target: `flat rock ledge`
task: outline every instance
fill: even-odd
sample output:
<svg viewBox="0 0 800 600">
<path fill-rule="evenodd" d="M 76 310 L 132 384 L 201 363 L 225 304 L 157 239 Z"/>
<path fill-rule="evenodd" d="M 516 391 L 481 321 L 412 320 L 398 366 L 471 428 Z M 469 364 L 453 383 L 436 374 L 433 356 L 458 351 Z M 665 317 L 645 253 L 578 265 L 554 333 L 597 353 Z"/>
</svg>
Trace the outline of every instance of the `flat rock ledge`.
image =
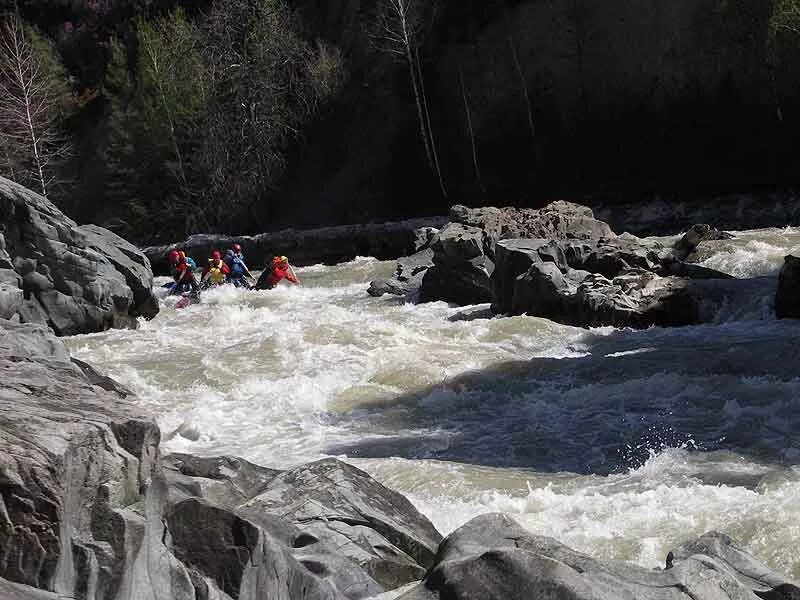
<svg viewBox="0 0 800 600">
<path fill-rule="evenodd" d="M 158 303 L 152 293 L 153 277 L 149 261 L 137 248 L 110 231 L 94 225 L 79 226 L 67 217 L 45 198 L 0 176 L 0 318 L 12 318 L 20 322 L 46 324 L 60 336 L 99 331 L 113 327 L 133 327 L 138 317 L 150 318 L 158 314 Z"/>
</svg>

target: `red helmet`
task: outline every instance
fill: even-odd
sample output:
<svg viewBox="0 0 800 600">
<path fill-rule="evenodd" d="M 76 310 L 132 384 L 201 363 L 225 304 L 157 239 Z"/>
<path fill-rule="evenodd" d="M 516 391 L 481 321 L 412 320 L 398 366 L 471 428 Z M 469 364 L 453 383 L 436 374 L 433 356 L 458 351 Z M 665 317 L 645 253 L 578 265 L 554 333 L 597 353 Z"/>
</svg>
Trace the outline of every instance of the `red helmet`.
<svg viewBox="0 0 800 600">
<path fill-rule="evenodd" d="M 240 244 L 236 243 L 234 243 L 232 247 L 235 252 L 241 252 L 242 250 L 242 248 Z"/>
<path fill-rule="evenodd" d="M 216 260 L 220 260 L 221 258 L 221 253 L 217 250 L 216 250 L 212 252 L 212 259 Z"/>
<path fill-rule="evenodd" d="M 178 251 L 173 249 L 169 252 L 168 256 L 168 260 L 170 264 L 177 264 L 179 261 L 179 255 Z"/>
</svg>

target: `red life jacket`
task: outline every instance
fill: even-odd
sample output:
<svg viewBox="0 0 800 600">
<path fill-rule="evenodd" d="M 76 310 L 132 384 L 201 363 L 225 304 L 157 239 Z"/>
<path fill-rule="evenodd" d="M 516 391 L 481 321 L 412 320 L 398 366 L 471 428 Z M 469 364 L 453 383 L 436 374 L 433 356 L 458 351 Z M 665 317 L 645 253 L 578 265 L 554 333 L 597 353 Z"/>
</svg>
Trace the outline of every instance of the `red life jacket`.
<svg viewBox="0 0 800 600">
<path fill-rule="evenodd" d="M 287 264 L 285 267 L 280 265 L 274 265 L 266 281 L 266 283 L 268 288 L 274 288 L 281 280 L 286 279 L 293 283 L 297 283 L 297 280 L 291 272 L 290 268 Z"/>
</svg>

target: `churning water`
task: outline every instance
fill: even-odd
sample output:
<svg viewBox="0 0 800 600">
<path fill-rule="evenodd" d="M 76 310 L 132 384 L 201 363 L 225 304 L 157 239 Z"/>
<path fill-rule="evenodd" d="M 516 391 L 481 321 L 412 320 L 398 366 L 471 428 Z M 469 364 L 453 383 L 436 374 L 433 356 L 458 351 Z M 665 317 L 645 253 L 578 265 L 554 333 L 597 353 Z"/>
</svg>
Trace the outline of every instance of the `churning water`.
<svg viewBox="0 0 800 600">
<path fill-rule="evenodd" d="M 774 320 L 771 307 L 776 274 L 785 254 L 800 249 L 800 228 L 737 233 L 737 239 L 708 244 L 699 259 L 704 265 L 754 280 L 746 304 L 724 308 L 715 325 L 636 331 L 608 328 L 584 330 L 530 317 L 486 318 L 486 306 L 459 309 L 442 303 L 410 306 L 395 298 L 372 299 L 364 292 L 370 279 L 390 273 L 394 265 L 363 258 L 340 266 L 297 269 L 304 285 L 259 292 L 223 288 L 205 293 L 201 304 L 175 311 L 173 298 L 162 299 L 162 313 L 136 331 L 112 331 L 68 339 L 72 352 L 131 387 L 161 422 L 168 450 L 210 455 L 228 453 L 279 469 L 331 454 L 353 463 L 404 494 L 446 534 L 472 517 L 488 511 L 506 511 L 534 532 L 555 537 L 597 557 L 631 560 L 646 566 L 662 565 L 667 551 L 676 544 L 710 530 L 727 532 L 777 569 L 800 576 L 800 322 Z"/>
</svg>

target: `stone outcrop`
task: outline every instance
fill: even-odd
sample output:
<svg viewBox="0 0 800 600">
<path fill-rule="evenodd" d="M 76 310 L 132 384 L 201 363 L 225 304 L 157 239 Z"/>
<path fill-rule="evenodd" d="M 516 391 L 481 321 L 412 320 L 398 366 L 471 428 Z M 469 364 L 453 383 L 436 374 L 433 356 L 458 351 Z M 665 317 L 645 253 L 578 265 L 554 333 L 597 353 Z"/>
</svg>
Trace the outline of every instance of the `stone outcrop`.
<svg viewBox="0 0 800 600">
<path fill-rule="evenodd" d="M 628 234 L 616 235 L 607 224 L 596 219 L 589 208 L 564 202 L 555 202 L 539 210 L 493 207 L 474 209 L 458 206 L 451 208 L 451 222 L 436 234 L 425 251 L 400 259 L 393 279 L 373 281 L 368 292 L 375 296 L 390 293 L 402 295 L 413 301 L 443 300 L 460 305 L 491 303 L 495 313 L 535 315 L 571 325 L 592 326 L 609 325 L 643 327 L 654 325 L 686 325 L 712 319 L 723 303 L 737 293 L 737 287 L 726 282 L 731 276 L 688 262 L 700 243 L 731 236 L 706 225 L 694 225 L 672 246 Z M 714 280 L 714 283 L 695 283 L 701 280 Z"/>
<path fill-rule="evenodd" d="M 432 563 L 441 535 L 404 497 L 381 486 L 362 471 L 331 458 L 285 471 L 264 468 L 234 457 L 206 458 L 178 455 L 159 457 L 160 433 L 154 421 L 137 411 L 132 394 L 86 364 L 71 360 L 63 344 L 41 325 L 0 320 L 0 497 L 0 594 L 9 589 L 21 598 L 49 598 L 40 589 L 80 600 L 111 600 L 117 598 L 192 600 L 198 598 L 244 600 L 268 598 L 337 600 L 365 598 L 421 578 Z"/>
<path fill-rule="evenodd" d="M 151 293 L 152 277 L 149 261 L 138 249 L 113 233 L 94 225 L 78 226 L 46 199 L 0 176 L 0 317 L 49 325 L 59 336 L 98 331 L 113 327 L 133 327 L 138 317 L 152 318 L 158 311 L 157 302 Z"/>
<path fill-rule="evenodd" d="M 199 261 L 205 260 L 215 248 L 223 251 L 234 243 L 241 243 L 250 269 L 262 268 L 274 255 L 287 255 L 295 266 L 304 266 L 321 263 L 332 264 L 351 260 L 359 256 L 368 256 L 386 260 L 413 253 L 428 242 L 432 232 L 446 220 L 442 217 L 429 217 L 395 222 L 341 226 L 302 230 L 288 229 L 254 236 L 194 235 L 182 243 L 149 247 L 143 250 L 153 266 L 154 272 L 166 274 L 168 270 L 167 257 L 169 250 L 176 248 L 182 249 Z"/>
<path fill-rule="evenodd" d="M 211 518 L 206 513 L 214 506 L 224 508 L 227 515 L 233 515 L 263 537 L 271 537 L 273 546 L 281 549 L 282 561 L 304 566 L 318 577 L 332 582 L 334 589 L 347 590 L 344 596 L 356 598 L 395 588 L 422 577 L 431 564 L 441 537 L 428 520 L 417 512 L 407 499 L 377 483 L 359 469 L 333 459 L 322 460 L 282 472 L 271 471 L 237 458 L 224 457 L 203 459 L 181 455 L 166 456 L 174 506 L 167 520 L 176 523 L 172 530 L 191 532 Z M 193 556 L 204 552 L 209 542 L 199 540 L 194 543 L 190 536 L 181 542 Z M 205 576 L 217 576 L 207 571 L 220 566 L 206 565 Z"/>
<path fill-rule="evenodd" d="M 409 256 L 399 258 L 392 278 L 375 280 L 371 282 L 367 291 L 371 295 L 377 297 L 387 294 L 403 296 L 412 301 L 416 299 L 424 277 L 427 270 L 433 266 L 433 250 L 429 246 Z"/>
<path fill-rule="evenodd" d="M 668 235 L 684 229 L 691 224 L 714 222 L 718 228 L 729 230 L 741 230 L 800 225 L 800 197 L 794 192 L 771 192 L 759 191 L 758 193 L 725 195 L 709 197 L 664 197 L 649 199 L 640 198 L 631 202 L 590 202 L 595 216 L 610 224 L 615 231 L 625 231 L 638 235 Z"/>
<path fill-rule="evenodd" d="M 680 240 L 677 250 L 653 241 L 644 241 L 627 234 L 609 239 L 573 241 L 515 239 L 498 242 L 496 249 L 496 267 L 492 279 L 495 312 L 513 314 L 527 313 L 563 323 L 581 326 L 609 325 L 643 327 L 654 325 L 667 326 L 686 325 L 701 322 L 711 313 L 706 285 L 694 286 L 693 279 L 709 279 L 730 280 L 730 276 L 702 267 L 681 262 L 676 258 L 693 249 L 700 240 L 694 228 Z"/>
<path fill-rule="evenodd" d="M 491 301 L 490 277 L 494 269 L 494 246 L 500 239 L 550 237 L 554 239 L 575 239 L 613 237 L 613 233 L 606 224 L 593 218 L 591 209 L 562 201 L 552 203 L 541 209 L 526 209 L 489 207 L 473 209 L 458 205 L 451 208 L 449 223 L 430 239 L 430 253 L 400 259 L 394 280 L 372 282 L 370 294 L 394 293 L 411 296 L 419 290 L 421 301 L 443 300 L 464 305 Z"/>
<path fill-rule="evenodd" d="M 561 600 L 615 600 L 623 598 L 642 600 L 757 600 L 761 598 L 787 599 L 799 597 L 800 591 L 796 584 L 773 572 L 740 549 L 725 535 L 710 533 L 669 553 L 663 569 L 650 570 L 627 563 L 597 560 L 575 551 L 552 539 L 531 534 L 506 515 L 488 514 L 474 519 L 447 537 L 440 546 L 435 565 L 420 584 L 400 596 L 400 600 L 523 600 L 543 597 Z"/>
<path fill-rule="evenodd" d="M 784 264 L 780 271 L 778 279 L 778 287 L 775 298 L 775 309 L 776 315 L 779 319 L 788 318 L 800 318 L 800 258 L 791 255 L 787 255 L 784 260 Z"/>
<path fill-rule="evenodd" d="M 156 488 L 159 430 L 153 421 L 139 413 L 124 392 L 93 385 L 78 366 L 71 362 L 64 346 L 44 326 L 0 321 L 0 371 L 4 380 L 0 390 L 0 555 L 0 578 L 78 598 L 112 598 L 128 591 L 138 598 L 154 598 L 153 593 L 145 590 L 145 572 L 154 581 L 146 588 L 183 581 L 185 573 L 160 542 L 163 532 L 157 495 L 146 492 Z"/>
</svg>

